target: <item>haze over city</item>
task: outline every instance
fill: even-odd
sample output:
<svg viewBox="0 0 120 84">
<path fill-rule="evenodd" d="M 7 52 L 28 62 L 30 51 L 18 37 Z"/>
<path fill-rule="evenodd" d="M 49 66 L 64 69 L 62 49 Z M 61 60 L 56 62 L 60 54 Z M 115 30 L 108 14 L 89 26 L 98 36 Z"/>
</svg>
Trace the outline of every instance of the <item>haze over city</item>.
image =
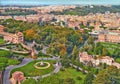
<svg viewBox="0 0 120 84">
<path fill-rule="evenodd" d="M 99 5 L 97 4 L 102 5 L 104 5 L 102 4 L 107 5 L 107 4 L 114 5 L 119 5 L 120 4 L 120 0 L 0 0 L 0 5 L 64 5 L 62 4 L 66 5 L 77 4 L 82 5 L 86 5 L 90 4 Z"/>
</svg>

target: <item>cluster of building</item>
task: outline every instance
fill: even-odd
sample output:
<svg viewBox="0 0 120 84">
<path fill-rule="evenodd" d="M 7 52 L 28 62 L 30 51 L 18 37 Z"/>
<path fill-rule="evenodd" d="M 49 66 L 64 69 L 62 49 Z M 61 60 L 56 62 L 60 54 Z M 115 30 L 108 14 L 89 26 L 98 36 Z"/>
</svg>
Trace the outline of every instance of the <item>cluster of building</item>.
<svg viewBox="0 0 120 84">
<path fill-rule="evenodd" d="M 41 14 L 42 12 L 42 14 L 45 13 L 49 13 L 53 11 L 62 12 L 64 10 L 72 8 L 73 9 L 77 7 L 74 5 L 65 5 L 67 6 L 63 5 L 61 5 L 57 6 L 59 5 L 55 6 L 49 5 L 51 6 L 47 6 L 37 7 L 33 7 L 29 9 L 36 11 Z"/>
<path fill-rule="evenodd" d="M 68 25 L 70 25 L 70 27 L 80 26 L 78 25 L 80 24 L 82 23 L 84 26 L 92 26 L 96 29 L 98 30 L 101 29 L 102 26 L 108 28 L 119 28 L 120 26 L 120 14 L 118 13 L 111 13 L 107 12 L 104 14 L 99 13 L 93 14 L 89 14 L 85 16 L 71 15 L 59 15 L 55 16 L 57 20 L 60 20 L 67 21 Z"/>
<path fill-rule="evenodd" d="M 73 15 L 59 15 L 47 14 L 51 11 L 59 11 L 71 8 L 75 8 L 77 6 L 56 6 L 58 7 L 54 6 L 47 6 L 43 7 L 35 7 L 29 8 L 29 10 L 33 10 L 37 11 L 37 14 L 32 15 L 20 16 L 0 16 L 0 19 L 7 19 L 11 18 L 12 19 L 25 21 L 32 22 L 47 21 L 51 21 L 54 17 L 57 21 L 58 22 L 62 21 L 66 23 L 68 27 L 74 28 L 75 27 L 80 27 L 80 24 L 82 24 L 87 27 L 89 26 L 93 26 L 96 30 L 100 30 L 101 28 L 102 27 L 110 29 L 109 28 L 115 29 L 113 28 L 120 28 L 120 14 L 118 13 L 112 13 L 108 12 L 108 11 L 103 14 L 99 13 L 93 14 L 92 13 L 85 16 Z M 43 11 L 45 12 L 42 12 Z"/>
<path fill-rule="evenodd" d="M 47 21 L 51 21 L 53 19 L 53 15 L 51 14 L 44 14 L 38 15 L 40 14 L 33 14 L 35 15 L 31 15 L 21 16 L 23 15 L 19 16 L 0 16 L 0 19 L 5 19 L 3 20 L 10 19 L 18 20 L 30 22 L 34 22 Z"/>
<path fill-rule="evenodd" d="M 18 32 L 14 34 L 10 33 L 4 32 L 4 27 L 2 26 L 0 26 L 0 35 L 2 35 L 4 39 L 4 41 L 5 41 L 17 44 L 25 42 L 24 41 L 24 37 L 22 32 Z"/>
<path fill-rule="evenodd" d="M 120 64 L 114 61 L 114 59 L 108 56 L 106 56 L 100 57 L 96 59 L 91 55 L 90 55 L 86 52 L 80 52 L 79 55 L 80 62 L 85 63 L 85 64 L 91 62 L 94 66 L 98 66 L 100 63 L 104 64 L 104 63 L 108 65 L 113 66 L 111 65 L 118 67 L 116 68 L 120 68 Z"/>
</svg>

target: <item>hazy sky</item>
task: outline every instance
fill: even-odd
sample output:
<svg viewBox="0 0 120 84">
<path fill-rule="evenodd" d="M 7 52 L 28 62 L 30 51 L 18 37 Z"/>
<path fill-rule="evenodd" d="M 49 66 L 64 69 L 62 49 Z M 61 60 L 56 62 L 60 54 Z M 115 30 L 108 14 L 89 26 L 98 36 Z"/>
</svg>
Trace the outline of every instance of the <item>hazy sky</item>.
<svg viewBox="0 0 120 84">
<path fill-rule="evenodd" d="M 120 5 L 120 0 L 0 0 L 0 5 L 47 5 L 54 4 L 52 5 L 65 4 L 107 4 L 116 5 Z"/>
</svg>

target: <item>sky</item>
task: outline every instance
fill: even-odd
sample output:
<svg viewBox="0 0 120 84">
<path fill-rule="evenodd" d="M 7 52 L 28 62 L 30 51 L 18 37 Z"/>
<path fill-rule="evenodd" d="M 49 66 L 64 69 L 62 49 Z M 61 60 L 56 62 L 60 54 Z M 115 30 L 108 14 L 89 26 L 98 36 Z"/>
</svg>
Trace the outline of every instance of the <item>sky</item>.
<svg viewBox="0 0 120 84">
<path fill-rule="evenodd" d="M 120 5 L 120 0 L 0 0 L 0 5 L 60 5 L 64 4 L 65 5 L 74 4 L 78 4 L 82 5 L 91 4 L 98 5 L 96 4 L 103 5 L 109 5 L 107 4 L 114 5 Z"/>
</svg>

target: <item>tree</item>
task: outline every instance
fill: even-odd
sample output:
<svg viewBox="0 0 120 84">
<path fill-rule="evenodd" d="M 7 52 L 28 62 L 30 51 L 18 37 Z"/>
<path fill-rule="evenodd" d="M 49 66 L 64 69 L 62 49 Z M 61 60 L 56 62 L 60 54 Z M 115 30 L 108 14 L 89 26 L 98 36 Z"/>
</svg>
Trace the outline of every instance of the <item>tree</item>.
<svg viewBox="0 0 120 84">
<path fill-rule="evenodd" d="M 63 56 L 61 60 L 62 66 L 67 67 L 71 66 L 68 64 L 70 64 L 70 60 L 69 60 L 68 56 Z"/>
<path fill-rule="evenodd" d="M 120 82 L 120 70 L 118 69 L 114 66 L 110 66 L 108 67 L 102 71 L 99 72 L 96 77 L 93 81 L 93 84 L 119 84 Z"/>
<path fill-rule="evenodd" d="M 94 42 L 94 37 L 89 36 L 87 43 L 90 44 L 92 44 L 93 46 Z"/>
<path fill-rule="evenodd" d="M 67 78 L 65 79 L 63 84 L 75 84 L 75 83 L 74 79 L 70 78 Z"/>
<path fill-rule="evenodd" d="M 92 74 L 91 72 L 87 74 L 84 80 L 84 84 L 92 84 L 92 81 L 94 78 L 93 72 Z M 96 82 L 96 84 L 97 84 L 97 83 Z"/>
<path fill-rule="evenodd" d="M 107 55 L 107 51 L 106 48 L 103 48 L 102 51 L 102 55 L 105 56 Z"/>
<path fill-rule="evenodd" d="M 75 59 L 76 60 L 77 57 L 79 52 L 76 46 L 77 45 L 75 45 L 72 52 L 72 63 Z"/>
<path fill-rule="evenodd" d="M 97 78 L 96 77 L 93 81 L 93 84 L 112 84 L 110 80 L 109 73 L 106 72 L 106 71 L 102 71 L 98 73 Z"/>
<path fill-rule="evenodd" d="M 32 41 L 35 37 L 34 38 L 35 34 L 35 31 L 32 29 L 28 29 L 30 30 L 26 30 L 25 33 L 25 38 L 30 41 Z"/>
</svg>

